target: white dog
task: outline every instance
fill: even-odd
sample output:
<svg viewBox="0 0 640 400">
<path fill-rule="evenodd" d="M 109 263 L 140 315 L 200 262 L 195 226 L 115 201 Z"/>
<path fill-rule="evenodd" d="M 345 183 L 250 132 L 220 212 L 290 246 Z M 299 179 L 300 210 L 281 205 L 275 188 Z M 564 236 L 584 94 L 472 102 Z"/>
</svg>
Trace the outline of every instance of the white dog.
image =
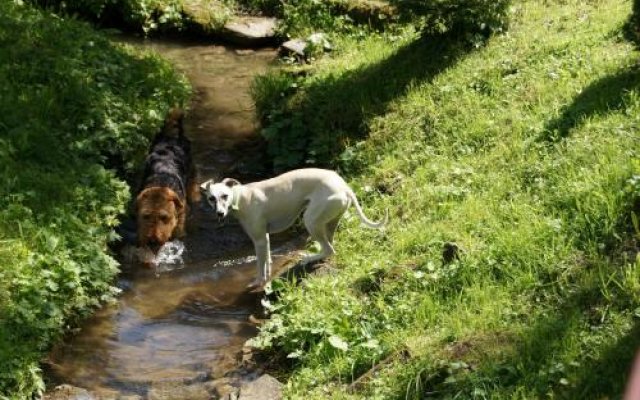
<svg viewBox="0 0 640 400">
<path fill-rule="evenodd" d="M 303 218 L 305 226 L 311 238 L 320 244 L 321 249 L 318 254 L 305 257 L 301 262 L 308 263 L 328 257 L 336 253 L 332 244 L 334 234 L 340 219 L 352 202 L 363 225 L 373 228 L 381 228 L 387 221 L 388 215 L 380 222 L 372 222 L 364 214 L 354 193 L 340 176 L 334 171 L 310 168 L 291 171 L 270 179 L 243 185 L 235 179 L 226 178 L 217 184 L 210 180 L 200 184 L 207 200 L 221 219 L 230 213 L 236 217 L 253 242 L 257 259 L 258 277 L 249 286 L 255 288 L 265 284 L 271 275 L 271 260 L 269 234 L 283 231 L 290 227 L 306 206 Z"/>
</svg>

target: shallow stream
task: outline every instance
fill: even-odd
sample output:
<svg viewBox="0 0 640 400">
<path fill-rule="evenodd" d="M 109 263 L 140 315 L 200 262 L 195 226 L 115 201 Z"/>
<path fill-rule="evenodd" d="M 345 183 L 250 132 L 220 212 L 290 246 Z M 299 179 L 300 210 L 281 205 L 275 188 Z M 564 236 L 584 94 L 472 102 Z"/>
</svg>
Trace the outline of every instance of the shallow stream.
<svg viewBox="0 0 640 400">
<path fill-rule="evenodd" d="M 243 369 L 240 359 L 243 343 L 257 333 L 256 327 L 249 322 L 249 315 L 260 312 L 260 296 L 245 292 L 245 286 L 256 274 L 251 243 L 238 225 L 231 222 L 221 224 L 205 207 L 193 207 L 188 229 L 184 264 L 148 269 L 134 262 L 124 262 L 118 284 L 123 291 L 115 305 L 106 307 L 85 323 L 80 332 L 56 348 L 50 356 L 49 366 L 55 381 L 87 389 L 97 398 L 170 398 L 183 397 L 187 386 L 210 384 L 205 388 L 211 392 L 214 381 L 222 377 L 232 386 L 254 377 L 256 372 Z M 236 50 L 217 45 L 179 42 L 126 41 L 156 51 L 172 62 L 191 80 L 195 93 L 193 103 L 185 121 L 185 130 L 190 139 L 200 181 L 228 176 L 246 180 L 254 179 L 255 164 L 261 153 L 249 87 L 252 78 L 267 69 L 275 57 L 275 50 Z M 275 268 L 287 261 L 297 242 L 285 237 L 273 244 Z"/>
</svg>

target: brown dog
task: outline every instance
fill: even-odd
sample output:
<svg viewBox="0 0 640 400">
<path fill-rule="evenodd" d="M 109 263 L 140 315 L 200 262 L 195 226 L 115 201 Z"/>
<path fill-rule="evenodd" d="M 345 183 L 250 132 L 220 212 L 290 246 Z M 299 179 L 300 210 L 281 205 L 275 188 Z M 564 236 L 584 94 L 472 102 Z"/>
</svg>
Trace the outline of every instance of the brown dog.
<svg viewBox="0 0 640 400">
<path fill-rule="evenodd" d="M 151 250 L 155 253 L 165 243 L 174 238 L 179 238 L 185 236 L 185 223 L 187 211 L 187 196 L 192 200 L 196 200 L 198 192 L 190 151 L 190 141 L 184 136 L 183 123 L 184 112 L 180 109 L 172 109 L 167 116 L 163 129 L 155 138 L 145 162 L 143 181 L 136 199 L 137 239 L 138 245 Z"/>
</svg>

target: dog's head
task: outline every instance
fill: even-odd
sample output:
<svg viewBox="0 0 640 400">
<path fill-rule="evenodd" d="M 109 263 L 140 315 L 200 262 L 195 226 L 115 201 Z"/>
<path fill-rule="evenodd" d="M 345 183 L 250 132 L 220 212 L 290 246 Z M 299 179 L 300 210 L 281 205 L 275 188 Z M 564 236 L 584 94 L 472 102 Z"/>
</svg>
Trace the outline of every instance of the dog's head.
<svg viewBox="0 0 640 400">
<path fill-rule="evenodd" d="M 234 197 L 234 187 L 240 185 L 240 182 L 234 179 L 226 178 L 215 184 L 213 180 L 209 180 L 201 184 L 200 188 L 209 205 L 213 208 L 216 215 L 220 218 L 226 217 L 229 211 L 233 207 Z"/>
<path fill-rule="evenodd" d="M 136 200 L 137 225 L 138 233 L 137 237 L 139 246 L 148 248 L 155 252 L 165 243 L 171 239 L 176 234 L 180 235 L 184 225 L 185 204 L 182 199 L 172 190 L 166 187 L 151 187 L 141 191 Z"/>
</svg>

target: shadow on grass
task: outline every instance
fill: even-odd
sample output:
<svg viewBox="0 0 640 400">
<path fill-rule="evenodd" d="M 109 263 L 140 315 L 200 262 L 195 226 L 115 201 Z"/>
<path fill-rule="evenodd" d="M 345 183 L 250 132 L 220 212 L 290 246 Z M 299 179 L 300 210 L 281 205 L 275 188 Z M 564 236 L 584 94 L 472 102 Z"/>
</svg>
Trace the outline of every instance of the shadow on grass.
<svg viewBox="0 0 640 400">
<path fill-rule="evenodd" d="M 593 342 L 583 341 L 582 345 L 592 347 L 582 352 L 588 354 L 574 366 L 561 363 L 561 356 L 556 359 L 556 354 L 561 354 L 567 340 L 571 341 L 576 340 L 575 333 L 569 334 L 569 330 L 577 324 L 580 330 L 603 331 L 608 328 L 601 321 L 602 316 L 596 310 L 609 307 L 595 283 L 592 287 L 584 288 L 561 304 L 555 315 L 544 318 L 525 334 L 525 346 L 519 349 L 513 363 L 520 363 L 527 372 L 536 372 L 546 374 L 546 383 L 539 379 L 535 390 L 540 398 L 548 396 L 549 391 L 555 392 L 559 398 L 576 399 L 601 398 L 616 398 L 622 393 L 626 377 L 640 342 L 640 325 L 636 322 L 632 329 L 616 340 L 607 343 L 611 336 L 600 334 L 593 337 Z M 570 377 L 568 381 L 563 381 L 566 371 Z M 578 370 L 574 375 L 571 370 Z"/>
<path fill-rule="evenodd" d="M 640 87 L 640 70 L 637 65 L 601 79 L 589 85 L 574 99 L 572 103 L 564 108 L 560 116 L 548 123 L 541 139 L 553 142 L 567 137 L 572 129 L 576 127 L 591 117 L 606 114 L 624 108 L 629 92 Z"/>
<path fill-rule="evenodd" d="M 602 316 L 598 311 L 610 306 L 601 293 L 596 278 L 592 282 L 561 302 L 553 309 L 549 309 L 527 329 L 509 340 L 513 342 L 512 351 L 478 349 L 483 356 L 479 362 L 467 375 L 455 376 L 453 383 L 446 383 L 447 374 L 428 387 L 422 386 L 422 390 L 462 398 L 466 395 L 477 394 L 479 390 L 495 394 L 499 393 L 506 397 L 514 394 L 513 390 L 517 387 L 526 388 L 529 394 L 535 393 L 535 398 L 587 399 L 618 398 L 624 390 L 625 382 L 637 349 L 640 345 L 640 325 L 637 320 L 627 332 L 615 340 L 605 334 L 607 327 L 601 320 Z M 566 360 L 563 352 L 568 341 L 582 340 L 582 360 Z M 576 334 L 585 330 L 602 332 L 586 340 Z M 453 355 L 452 363 L 460 358 L 465 361 L 464 355 Z M 500 348 L 509 348 L 508 343 L 501 341 Z M 428 376 L 433 376 L 432 370 L 426 369 Z"/>
<path fill-rule="evenodd" d="M 630 16 L 628 21 L 624 24 L 624 35 L 627 40 L 635 44 L 637 48 L 640 48 L 640 0 L 634 0 L 633 5 L 632 12 Z"/>
<path fill-rule="evenodd" d="M 599 357 L 590 360 L 581 366 L 581 373 L 578 380 L 568 392 L 567 398 L 582 399 L 593 397 L 594 394 L 598 394 L 600 398 L 617 398 L 622 394 L 627 380 L 636 351 L 640 346 L 640 324 L 636 319 L 636 322 L 630 331 L 620 339 L 608 345 L 601 353 Z"/>
<path fill-rule="evenodd" d="M 390 102 L 406 94 L 410 88 L 430 81 L 472 50 L 467 42 L 458 36 L 444 34 L 423 37 L 400 48 L 387 58 L 375 64 L 325 76 L 311 81 L 298 96 L 281 110 L 273 110 L 266 119 L 264 134 L 268 141 L 268 150 L 274 161 L 274 169 L 281 170 L 305 164 L 332 165 L 348 144 L 366 137 L 371 119 L 386 112 Z M 281 91 L 267 95 L 277 104 Z"/>
</svg>

